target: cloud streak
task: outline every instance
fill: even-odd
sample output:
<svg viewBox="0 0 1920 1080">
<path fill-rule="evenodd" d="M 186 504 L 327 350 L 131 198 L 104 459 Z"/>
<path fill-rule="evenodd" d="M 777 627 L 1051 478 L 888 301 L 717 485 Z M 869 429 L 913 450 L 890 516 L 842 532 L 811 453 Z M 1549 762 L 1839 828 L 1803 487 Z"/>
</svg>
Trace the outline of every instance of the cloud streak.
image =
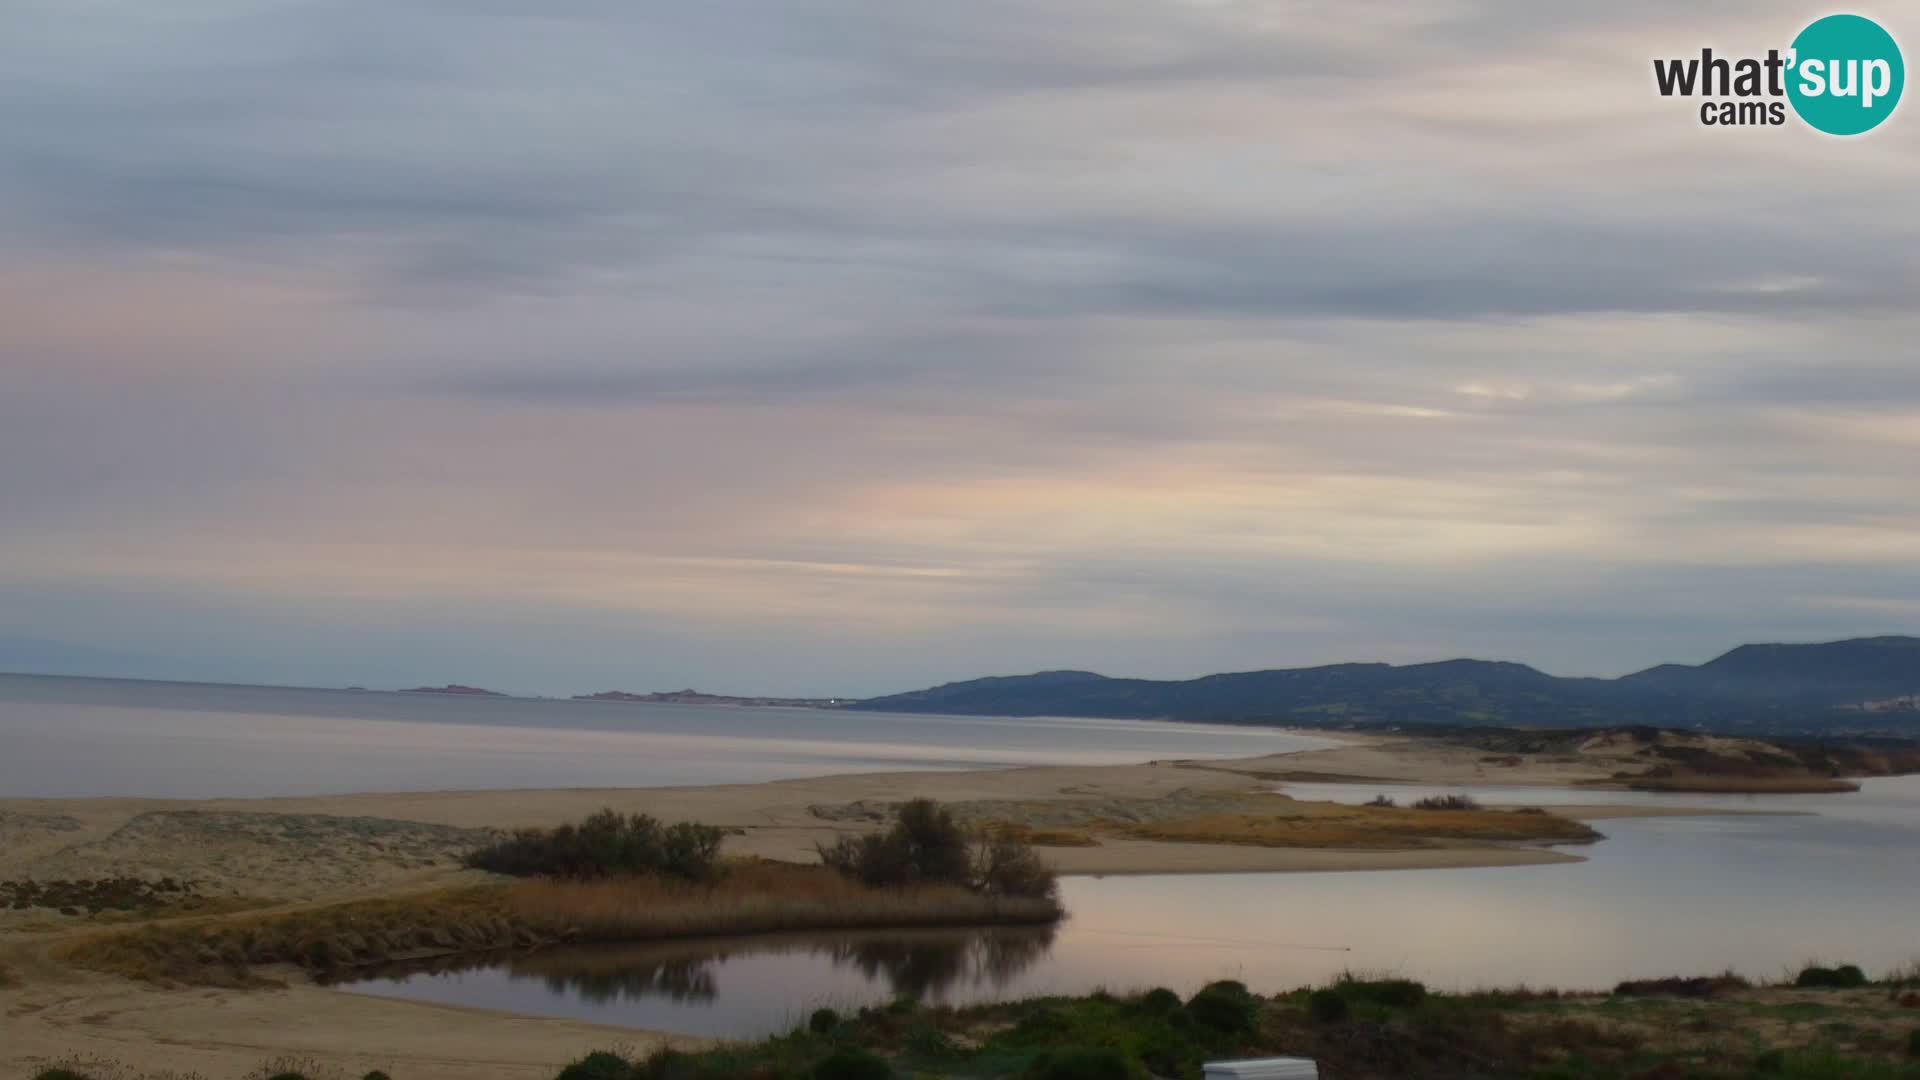
<svg viewBox="0 0 1920 1080">
<path fill-rule="evenodd" d="M 489 681 L 542 690 L 696 683 L 745 692 L 865 693 L 976 673 L 1071 665 L 1155 675 L 1364 657 L 1515 656 L 1571 673 L 1610 672 L 1749 640 L 1897 630 L 1920 602 L 1910 478 L 1920 471 L 1916 228 L 1907 210 L 1918 151 L 1904 126 L 1846 145 L 1790 130 L 1706 133 L 1651 92 L 1647 59 L 1717 42 L 1766 48 L 1805 21 L 1794 5 L 1317 4 L 1256 0 L 995 0 L 968 6 L 873 0 L 651 7 L 589 0 L 541 7 L 482 2 L 70 4 L 29 0 L 0 13 L 0 461 L 0 636 L 143 661 L 141 673 L 337 682 Z"/>
</svg>

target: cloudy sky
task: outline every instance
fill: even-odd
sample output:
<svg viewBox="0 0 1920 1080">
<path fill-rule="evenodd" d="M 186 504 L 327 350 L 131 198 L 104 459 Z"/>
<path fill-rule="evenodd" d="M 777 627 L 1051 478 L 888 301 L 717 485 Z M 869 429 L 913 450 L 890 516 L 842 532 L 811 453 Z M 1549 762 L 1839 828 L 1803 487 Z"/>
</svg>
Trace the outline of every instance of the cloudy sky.
<svg viewBox="0 0 1920 1080">
<path fill-rule="evenodd" d="M 1155 677 L 1355 659 L 1517 658 L 1561 674 L 1611 674 L 1759 640 L 1808 640 L 1920 628 L 1920 121 L 1911 104 L 1868 138 L 1831 140 L 1801 127 L 1714 130 L 1652 91 L 1651 57 L 1782 47 L 1818 11 L 1784 3 L 1280 0 L 554 0 L 13 0 L 0 7 L 0 668 L 341 685 L 461 681 L 531 692 L 674 688 L 859 695 L 978 675 L 1070 666 Z M 1920 42 L 1920 8 L 1898 3 L 1876 13 Z"/>
</svg>

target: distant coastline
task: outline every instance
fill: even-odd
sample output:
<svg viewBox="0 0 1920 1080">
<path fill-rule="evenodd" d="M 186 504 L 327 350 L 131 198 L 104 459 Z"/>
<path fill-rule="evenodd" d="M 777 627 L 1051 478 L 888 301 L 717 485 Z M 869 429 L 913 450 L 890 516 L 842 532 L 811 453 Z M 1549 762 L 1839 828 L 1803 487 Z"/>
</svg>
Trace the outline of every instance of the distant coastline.
<svg viewBox="0 0 1920 1080">
<path fill-rule="evenodd" d="M 637 693 L 622 691 L 606 691 L 590 694 L 575 695 L 572 700 L 598 702 L 626 703 L 808 708 L 825 709 L 846 707 L 859 703 L 855 698 L 805 698 L 742 696 L 704 693 L 689 688 L 676 691 Z"/>
</svg>

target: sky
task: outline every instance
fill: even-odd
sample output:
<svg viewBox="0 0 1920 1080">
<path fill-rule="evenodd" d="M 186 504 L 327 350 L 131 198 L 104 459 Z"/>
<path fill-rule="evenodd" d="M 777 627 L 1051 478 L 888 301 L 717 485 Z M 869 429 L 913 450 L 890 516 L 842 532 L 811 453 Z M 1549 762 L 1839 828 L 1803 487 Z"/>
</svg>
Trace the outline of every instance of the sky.
<svg viewBox="0 0 1920 1080">
<path fill-rule="evenodd" d="M 1701 662 L 1740 642 L 1817 640 L 1920 629 L 1920 118 L 1911 102 L 1870 136 L 1836 140 L 1800 126 L 1713 129 L 1653 90 L 1652 58 L 1781 48 L 1821 10 L 1777 2 L 1542 4 L 1534 0 L 811 0 L 505 3 L 500 0 L 12 0 L 0 8 L 0 669 L 371 687 L 455 681 L 533 693 L 666 689 L 860 696 L 987 674 L 1069 667 L 1156 678 L 1350 660 L 1517 659 L 1559 674 L 1617 674 L 1664 661 Z M 1860 9 L 1920 43 L 1920 4 Z"/>
</svg>

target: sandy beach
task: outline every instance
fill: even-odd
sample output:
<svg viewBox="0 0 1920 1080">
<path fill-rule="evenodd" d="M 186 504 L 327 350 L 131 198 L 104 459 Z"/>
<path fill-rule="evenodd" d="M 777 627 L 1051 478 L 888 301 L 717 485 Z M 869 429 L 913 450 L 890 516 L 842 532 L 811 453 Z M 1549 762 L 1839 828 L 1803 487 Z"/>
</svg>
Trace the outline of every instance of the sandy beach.
<svg viewBox="0 0 1920 1080">
<path fill-rule="evenodd" d="M 557 825 L 605 807 L 727 827 L 729 854 L 809 862 L 816 843 L 879 822 L 888 803 L 925 795 L 966 810 L 978 819 L 1038 823 L 1100 819 L 1152 820 L 1241 805 L 1292 779 L 1391 783 L 1560 785 L 1606 778 L 1613 766 L 1607 759 L 1488 761 L 1472 750 L 1419 741 L 1356 737 L 1337 748 L 1232 761 L 870 774 L 713 787 L 444 792 L 190 801 L 132 799 L 0 800 L 0 880 L 173 876 L 256 911 L 400 894 L 484 878 L 457 865 L 458 854 L 499 828 Z M 405 1080 L 549 1077 L 559 1064 L 599 1045 L 646 1046 L 665 1037 L 629 1030 L 366 998 L 315 987 L 298 971 L 273 972 L 289 985 L 282 990 L 164 989 L 73 970 L 58 959 L 63 944 L 101 930 L 100 921 L 35 910 L 0 912 L 0 960 L 16 984 L 0 991 L 6 1036 L 0 1043 L 0 1067 L 18 1075 L 65 1057 L 107 1058 L 214 1077 L 236 1076 L 276 1055 L 313 1053 L 357 1072 L 377 1067 Z M 1575 860 L 1577 855 L 1536 845 L 1446 841 L 1398 850 L 1269 847 L 1224 843 L 1176 843 L 1105 836 L 1097 846 L 1042 848 L 1043 856 L 1064 874 L 1204 873 L 1371 870 L 1511 865 Z M 1578 819 L 1697 810 L 1556 806 L 1555 813 Z"/>
</svg>

